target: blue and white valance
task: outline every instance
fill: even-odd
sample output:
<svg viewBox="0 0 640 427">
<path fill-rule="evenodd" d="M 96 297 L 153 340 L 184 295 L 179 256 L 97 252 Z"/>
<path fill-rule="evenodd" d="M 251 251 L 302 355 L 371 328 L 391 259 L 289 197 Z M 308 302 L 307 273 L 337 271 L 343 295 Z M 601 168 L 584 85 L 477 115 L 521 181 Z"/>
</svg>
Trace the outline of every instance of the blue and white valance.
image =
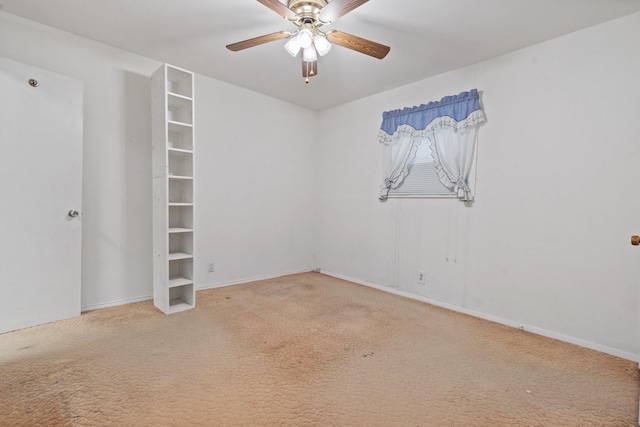
<svg viewBox="0 0 640 427">
<path fill-rule="evenodd" d="M 419 145 L 423 143 L 429 143 L 439 179 L 444 185 L 457 193 L 459 198 L 464 201 L 474 200 L 468 185 L 468 175 L 470 171 L 475 150 L 476 132 L 478 126 L 485 122 L 485 115 L 481 108 L 477 88 L 457 95 L 444 97 L 440 100 L 418 106 L 385 112 L 378 136 L 378 140 L 387 146 L 388 167 L 380 193 L 380 199 L 385 201 L 390 190 L 399 187 L 409 173 Z"/>
<path fill-rule="evenodd" d="M 393 135 L 397 132 L 410 132 L 416 136 L 425 136 L 437 127 L 445 126 L 458 130 L 471 126 L 478 125 L 485 122 L 485 116 L 480 106 L 477 88 L 467 92 L 463 92 L 457 95 L 444 97 L 439 101 L 434 101 L 418 106 L 384 112 L 383 119 L 378 136 L 379 141 L 386 144 L 390 143 Z"/>
</svg>

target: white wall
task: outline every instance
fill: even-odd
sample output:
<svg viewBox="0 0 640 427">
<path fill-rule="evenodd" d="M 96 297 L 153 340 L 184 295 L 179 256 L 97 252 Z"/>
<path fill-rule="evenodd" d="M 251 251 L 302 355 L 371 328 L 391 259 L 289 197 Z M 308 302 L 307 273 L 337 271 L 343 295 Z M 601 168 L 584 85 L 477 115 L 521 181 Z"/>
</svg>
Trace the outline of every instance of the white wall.
<svg viewBox="0 0 640 427">
<path fill-rule="evenodd" d="M 314 247 L 313 213 L 315 209 L 315 197 L 312 189 L 314 172 L 313 141 L 315 112 L 297 106 L 205 77 L 196 78 L 196 208 L 194 212 L 196 224 L 196 250 L 201 262 L 196 280 L 200 287 L 209 287 L 246 281 L 253 279 L 311 270 L 313 266 L 312 252 Z M 209 274 L 205 264 L 210 261 L 215 261 L 215 274 Z"/>
<path fill-rule="evenodd" d="M 640 232 L 640 200 L 634 187 L 640 183 L 640 141 L 637 124 L 640 107 L 640 13 L 477 64 L 320 113 L 318 151 L 319 171 L 319 211 L 317 215 L 317 266 L 329 273 L 380 286 L 396 287 L 399 291 L 509 323 L 630 358 L 638 354 L 638 289 L 640 273 L 640 252 L 629 244 L 629 237 Z M 382 149 L 375 139 L 383 111 L 416 105 L 478 87 L 489 122 L 480 129 L 477 175 L 477 200 L 471 208 L 447 199 L 393 199 L 381 204 L 377 199 Z M 417 285 L 417 270 L 427 271 L 427 285 Z"/>
<path fill-rule="evenodd" d="M 196 82 L 196 200 L 198 207 L 195 220 L 199 238 L 196 242 L 197 285 L 203 287 L 312 269 L 313 234 L 311 225 L 313 208 L 309 190 L 313 177 L 312 140 L 305 138 L 303 130 L 313 124 L 310 111 L 198 75 Z M 160 66 L 159 62 L 89 40 L 5 13 L 0 11 L 0 56 L 61 73 L 83 80 L 85 85 L 84 120 L 82 307 L 91 308 L 149 298 L 152 292 L 150 75 Z M 208 261 L 215 261 L 217 271 L 210 275 L 206 270 Z M 34 268 L 38 260 L 25 260 L 25 268 Z"/>
</svg>

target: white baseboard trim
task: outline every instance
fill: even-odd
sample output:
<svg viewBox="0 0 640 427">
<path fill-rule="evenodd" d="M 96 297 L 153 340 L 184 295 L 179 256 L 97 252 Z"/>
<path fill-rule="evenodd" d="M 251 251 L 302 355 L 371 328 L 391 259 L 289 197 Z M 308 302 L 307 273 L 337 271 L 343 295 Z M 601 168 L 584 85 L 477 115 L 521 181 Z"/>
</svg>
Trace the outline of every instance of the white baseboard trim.
<svg viewBox="0 0 640 427">
<path fill-rule="evenodd" d="M 572 344 L 604 353 L 635 362 L 640 362 L 640 356 L 632 353 L 602 345 L 585 340 L 565 335 L 534 326 L 526 325 L 510 320 L 447 303 L 431 299 L 392 288 L 361 280 L 335 273 L 326 270 L 320 269 L 320 273 L 333 277 L 394 294 L 427 303 L 433 305 L 479 318 L 518 329 Z"/>
<path fill-rule="evenodd" d="M 236 280 L 214 284 L 206 285 L 197 288 L 196 291 L 221 288 L 241 284 L 257 281 L 263 280 L 267 280 L 285 276 L 295 274 L 307 273 L 314 270 L 310 269 L 305 269 L 288 272 L 281 273 L 273 275 L 258 276 Z M 197 298 L 196 303 L 197 305 Z"/>
<path fill-rule="evenodd" d="M 112 307 L 122 305 L 140 302 L 151 300 L 153 299 L 153 295 L 144 296 L 135 298 L 114 301 L 105 303 L 93 304 L 86 305 L 81 307 L 81 312 L 84 312 L 99 309 Z"/>
</svg>

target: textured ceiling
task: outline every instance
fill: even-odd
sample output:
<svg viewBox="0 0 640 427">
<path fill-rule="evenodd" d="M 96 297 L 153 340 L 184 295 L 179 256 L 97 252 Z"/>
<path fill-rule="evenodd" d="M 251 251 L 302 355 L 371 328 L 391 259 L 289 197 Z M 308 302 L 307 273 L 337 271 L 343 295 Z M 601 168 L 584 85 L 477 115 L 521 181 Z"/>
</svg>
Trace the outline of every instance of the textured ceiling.
<svg viewBox="0 0 640 427">
<path fill-rule="evenodd" d="M 318 61 L 318 75 L 305 86 L 298 57 L 293 59 L 283 48 L 285 39 L 233 53 L 225 48 L 227 44 L 282 30 L 296 30 L 294 26 L 255 0 L 0 0 L 1 10 L 107 44 L 178 66 L 315 110 L 321 110 L 448 71 L 603 22 L 640 11 L 640 0 L 371 0 L 322 30 L 336 29 L 391 46 L 391 53 L 381 61 L 338 46 Z"/>
</svg>

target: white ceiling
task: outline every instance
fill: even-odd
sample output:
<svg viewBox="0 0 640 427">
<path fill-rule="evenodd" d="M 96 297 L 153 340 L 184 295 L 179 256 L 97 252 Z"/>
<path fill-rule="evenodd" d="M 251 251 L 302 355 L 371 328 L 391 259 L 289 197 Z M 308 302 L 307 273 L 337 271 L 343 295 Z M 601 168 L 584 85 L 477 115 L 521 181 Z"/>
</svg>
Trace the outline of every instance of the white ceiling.
<svg viewBox="0 0 640 427">
<path fill-rule="evenodd" d="M 284 39 L 238 52 L 226 50 L 227 44 L 282 30 L 296 30 L 294 26 L 255 0 L 0 0 L 0 10 L 17 15 L 91 39 L 178 66 L 315 110 L 320 110 L 429 77 L 603 22 L 640 11 L 640 0 L 371 0 L 322 30 L 336 29 L 391 46 L 391 52 L 381 61 L 338 46 L 318 61 L 318 75 L 306 86 L 301 75 L 300 59 L 290 57 L 283 48 Z"/>
</svg>

